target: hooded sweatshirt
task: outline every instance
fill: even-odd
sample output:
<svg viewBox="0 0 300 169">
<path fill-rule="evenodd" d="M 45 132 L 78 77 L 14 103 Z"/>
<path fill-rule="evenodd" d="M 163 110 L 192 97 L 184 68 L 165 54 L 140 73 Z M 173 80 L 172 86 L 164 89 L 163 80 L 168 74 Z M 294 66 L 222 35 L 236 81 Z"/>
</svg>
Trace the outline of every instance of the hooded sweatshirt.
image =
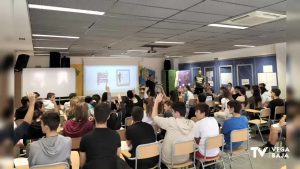
<svg viewBox="0 0 300 169">
<path fill-rule="evenodd" d="M 87 133 L 93 130 L 94 126 L 93 122 L 89 121 L 90 120 L 84 121 L 69 120 L 65 122 L 63 131 L 65 136 L 68 136 L 72 138 L 81 137 Z"/>
<path fill-rule="evenodd" d="M 162 149 L 162 158 L 163 162 L 170 164 L 171 163 L 171 159 L 172 153 L 171 155 L 172 148 L 174 143 L 178 142 L 189 141 L 194 139 L 194 122 L 191 120 L 183 118 L 185 117 L 177 118 L 172 117 L 168 118 L 165 118 L 156 116 L 155 118 L 154 116 L 154 122 L 161 128 L 167 131 L 163 142 Z M 173 158 L 173 163 L 176 164 L 185 162 L 189 160 L 189 155 L 185 155 L 181 156 L 177 156 Z"/>
<path fill-rule="evenodd" d="M 37 165 L 43 165 L 57 163 L 62 162 L 66 162 L 70 165 L 70 158 L 72 142 L 71 143 L 71 138 L 62 136 L 63 135 L 57 135 L 59 136 L 49 137 L 45 137 L 41 139 L 38 141 L 31 143 L 30 148 L 29 155 L 28 159 L 30 168 L 31 167 Z"/>
</svg>

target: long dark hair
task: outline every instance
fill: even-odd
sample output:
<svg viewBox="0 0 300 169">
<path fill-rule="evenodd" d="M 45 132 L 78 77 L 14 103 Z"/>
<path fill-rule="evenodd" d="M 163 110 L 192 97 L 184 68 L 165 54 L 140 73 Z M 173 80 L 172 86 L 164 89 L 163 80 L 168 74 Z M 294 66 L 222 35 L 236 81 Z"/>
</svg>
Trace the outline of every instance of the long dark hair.
<svg viewBox="0 0 300 169">
<path fill-rule="evenodd" d="M 185 86 L 187 89 L 187 90 L 191 92 L 191 89 L 189 85 L 185 85 Z"/>
<path fill-rule="evenodd" d="M 259 87 L 257 85 L 253 85 L 255 86 L 252 86 L 254 101 L 255 99 L 255 105 L 257 106 L 260 101 L 261 103 L 262 99 L 260 93 Z"/>
<path fill-rule="evenodd" d="M 41 101 L 37 101 L 36 103 L 35 101 L 34 110 L 33 118 L 32 118 L 34 121 L 38 119 L 43 113 L 40 109 L 43 107 L 43 102 Z"/>
<path fill-rule="evenodd" d="M 259 87 L 261 95 L 266 92 L 268 92 L 268 91 L 265 87 L 261 86 L 262 87 Z"/>
<path fill-rule="evenodd" d="M 220 89 L 223 93 L 221 97 L 224 98 L 230 99 L 231 101 L 232 97 L 230 91 L 225 87 L 221 87 Z"/>
</svg>

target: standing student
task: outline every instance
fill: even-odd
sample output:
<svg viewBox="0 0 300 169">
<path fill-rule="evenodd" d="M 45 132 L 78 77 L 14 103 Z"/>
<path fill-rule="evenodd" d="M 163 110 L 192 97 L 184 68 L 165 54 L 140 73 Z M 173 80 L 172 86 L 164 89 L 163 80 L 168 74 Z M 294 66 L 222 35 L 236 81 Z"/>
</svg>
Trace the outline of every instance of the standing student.
<svg viewBox="0 0 300 169">
<path fill-rule="evenodd" d="M 95 169 L 100 167 L 102 169 L 116 169 L 117 167 L 118 157 L 120 153 L 121 142 L 119 134 L 115 131 L 107 128 L 107 120 L 109 117 L 111 110 L 109 105 L 105 103 L 101 103 L 95 106 L 94 115 L 96 123 L 95 129 L 91 132 L 83 136 L 81 140 L 80 147 L 80 167 L 83 167 L 85 169 Z"/>
<path fill-rule="evenodd" d="M 202 159 L 204 158 L 206 151 L 206 156 L 207 158 L 211 158 L 217 156 L 219 153 L 219 149 L 217 148 L 205 151 L 205 142 L 208 137 L 212 137 L 220 135 L 219 134 L 219 128 L 218 123 L 214 117 L 209 117 L 210 113 L 210 109 L 208 105 L 204 103 L 203 103 L 196 105 L 195 110 L 196 110 L 195 114 L 198 121 L 196 122 L 195 127 L 195 133 L 194 135 L 196 143 L 199 145 L 199 149 L 196 153 L 196 157 Z"/>
<path fill-rule="evenodd" d="M 57 129 L 59 125 L 60 121 L 60 118 L 57 112 L 49 112 L 42 115 L 41 122 L 42 130 L 46 135 L 47 136 L 35 142 L 34 142 L 30 145 L 29 158 L 28 156 L 29 166 L 31 167 L 37 165 L 43 165 L 57 163 L 62 162 L 66 162 L 70 164 L 70 160 L 71 148 L 72 145 L 71 140 L 69 137 L 65 137 L 57 133 Z"/>
<path fill-rule="evenodd" d="M 173 117 L 168 118 L 160 117 L 158 115 L 158 105 L 162 100 L 164 95 L 160 94 L 156 97 L 153 109 L 152 117 L 153 117 L 155 123 L 161 128 L 167 131 L 163 142 L 162 149 L 162 158 L 163 162 L 170 164 L 171 163 L 172 149 L 174 142 L 182 141 L 186 141 L 193 140 L 194 138 L 194 121 L 190 120 L 184 118 L 186 110 L 185 105 L 185 103 L 179 102 L 173 103 L 172 107 L 174 111 L 173 113 Z M 175 156 L 173 159 L 174 164 L 177 164 L 185 162 L 189 160 L 189 155 L 186 155 L 182 156 Z"/>
<path fill-rule="evenodd" d="M 245 116 L 241 116 L 241 104 L 237 101 L 236 100 L 232 100 L 228 102 L 228 107 L 229 111 L 232 115 L 232 118 L 225 120 L 223 125 L 222 132 L 224 134 L 225 144 L 224 148 L 228 150 L 230 150 L 230 135 L 233 130 L 238 130 L 248 128 L 248 120 Z M 239 147 L 243 143 L 241 142 L 234 142 L 236 143 L 232 143 L 232 149 L 235 149 Z"/>
<path fill-rule="evenodd" d="M 136 155 L 136 147 L 142 144 L 146 144 L 151 143 L 156 141 L 155 131 L 154 130 L 152 126 L 153 125 L 147 124 L 149 123 L 142 122 L 143 116 L 143 108 L 135 106 L 134 108 L 133 106 L 132 114 L 133 124 L 126 129 L 126 140 L 128 147 L 132 146 L 131 150 L 129 151 L 134 158 Z M 152 157 L 154 158 L 149 158 L 141 160 L 138 160 L 138 168 L 141 169 L 146 169 L 154 167 L 158 162 L 158 157 Z M 130 167 L 134 168 L 135 164 L 135 160 L 130 160 L 126 158 L 126 160 Z"/>
<path fill-rule="evenodd" d="M 190 86 L 186 85 L 185 85 L 184 89 L 185 95 L 185 100 L 187 104 L 188 104 L 191 99 L 194 99 L 194 95 L 191 90 Z"/>
<path fill-rule="evenodd" d="M 149 89 L 149 96 L 150 96 L 154 97 L 155 95 L 155 85 L 156 85 L 154 81 L 154 76 L 151 74 L 149 74 L 149 75 L 146 82 L 146 87 L 150 88 Z"/>
</svg>

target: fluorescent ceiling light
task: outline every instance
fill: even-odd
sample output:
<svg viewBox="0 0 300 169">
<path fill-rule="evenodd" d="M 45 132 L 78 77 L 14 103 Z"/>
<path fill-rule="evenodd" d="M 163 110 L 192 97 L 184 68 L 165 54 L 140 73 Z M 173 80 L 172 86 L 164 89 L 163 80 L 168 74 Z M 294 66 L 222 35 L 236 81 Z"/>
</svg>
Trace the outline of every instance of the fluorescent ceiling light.
<svg viewBox="0 0 300 169">
<path fill-rule="evenodd" d="M 51 6 L 42 5 L 32 4 L 28 4 L 28 7 L 34 9 L 40 9 L 44 10 L 59 11 L 64 12 L 79 13 L 83 14 L 98 15 L 103 15 L 106 13 L 104 12 L 96 11 L 86 10 L 70 8 L 59 7 Z"/>
<path fill-rule="evenodd" d="M 242 47 L 251 48 L 256 46 L 248 45 L 233 45 L 236 47 Z"/>
<path fill-rule="evenodd" d="M 163 41 L 157 41 L 153 42 L 157 44 L 159 43 L 168 44 L 185 44 L 185 42 L 177 42 Z"/>
<path fill-rule="evenodd" d="M 50 35 L 36 34 L 32 34 L 33 37 L 46 37 L 61 38 L 74 39 L 78 39 L 81 37 L 71 36 L 66 36 L 54 35 Z"/>
<path fill-rule="evenodd" d="M 33 54 L 36 56 L 49 56 L 51 54 Z"/>
<path fill-rule="evenodd" d="M 148 52 L 148 50 L 127 50 L 127 52 Z"/>
<path fill-rule="evenodd" d="M 208 54 L 213 52 L 194 52 L 192 53 L 199 54 Z"/>
<path fill-rule="evenodd" d="M 228 28 L 239 29 L 246 29 L 249 27 L 241 26 L 228 25 L 222 24 L 210 24 L 207 26 L 218 27 Z"/>
<path fill-rule="evenodd" d="M 110 55 L 111 57 L 122 58 L 127 57 L 131 57 L 128 55 Z"/>
<path fill-rule="evenodd" d="M 184 56 L 182 56 L 168 56 L 171 58 L 180 58 Z"/>
<path fill-rule="evenodd" d="M 34 49 L 51 49 L 64 50 L 68 50 L 68 48 L 52 47 L 34 47 Z"/>
</svg>

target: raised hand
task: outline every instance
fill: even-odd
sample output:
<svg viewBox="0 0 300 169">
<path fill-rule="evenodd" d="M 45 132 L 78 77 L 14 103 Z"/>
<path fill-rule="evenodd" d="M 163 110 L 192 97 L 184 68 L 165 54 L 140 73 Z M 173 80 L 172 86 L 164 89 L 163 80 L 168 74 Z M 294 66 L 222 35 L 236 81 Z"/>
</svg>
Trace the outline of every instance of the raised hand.
<svg viewBox="0 0 300 169">
<path fill-rule="evenodd" d="M 33 93 L 27 93 L 27 96 L 29 100 L 29 103 L 33 103 L 34 104 L 36 100 L 36 95 Z"/>
<path fill-rule="evenodd" d="M 163 94 L 161 92 L 160 95 L 159 93 L 155 99 L 155 103 L 160 103 L 163 99 Z"/>
</svg>

